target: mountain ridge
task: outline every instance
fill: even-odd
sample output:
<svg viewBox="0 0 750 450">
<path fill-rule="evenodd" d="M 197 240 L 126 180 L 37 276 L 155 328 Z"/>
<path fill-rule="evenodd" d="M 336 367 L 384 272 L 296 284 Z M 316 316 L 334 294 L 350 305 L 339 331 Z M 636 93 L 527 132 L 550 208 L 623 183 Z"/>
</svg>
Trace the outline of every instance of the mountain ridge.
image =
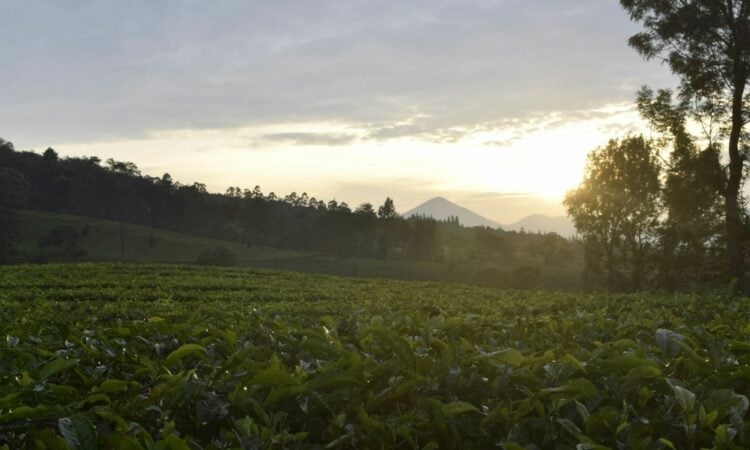
<svg viewBox="0 0 750 450">
<path fill-rule="evenodd" d="M 450 201 L 440 196 L 432 198 L 401 215 L 406 218 L 414 216 L 420 216 L 431 217 L 437 220 L 445 220 L 451 217 L 458 217 L 459 221 L 462 225 L 470 227 L 479 226 L 486 226 L 492 228 L 501 228 L 501 224 L 486 218 L 468 209 Z"/>
<path fill-rule="evenodd" d="M 508 231 L 545 232 L 554 232 L 563 237 L 569 237 L 577 234 L 571 220 L 564 216 L 549 216 L 538 213 L 532 214 L 510 224 L 501 224 L 478 214 L 441 196 L 437 196 L 426 201 L 402 214 L 406 218 L 414 216 L 420 216 L 431 217 L 437 220 L 445 220 L 451 217 L 458 217 L 460 224 L 468 227 L 483 226 L 502 229 Z"/>
</svg>

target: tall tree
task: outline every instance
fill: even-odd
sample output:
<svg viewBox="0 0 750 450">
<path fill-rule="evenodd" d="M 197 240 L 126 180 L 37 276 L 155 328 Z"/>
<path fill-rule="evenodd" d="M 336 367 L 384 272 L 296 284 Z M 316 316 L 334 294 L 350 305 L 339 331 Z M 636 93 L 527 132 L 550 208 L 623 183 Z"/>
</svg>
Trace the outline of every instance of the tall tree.
<svg viewBox="0 0 750 450">
<path fill-rule="evenodd" d="M 649 122 L 657 134 L 660 148 L 669 149 L 670 153 L 665 162 L 664 187 L 662 193 L 664 218 L 660 231 L 659 279 L 661 287 L 669 289 L 689 289 L 697 285 L 703 286 L 724 280 L 725 254 L 725 228 L 723 224 L 724 201 L 721 194 L 724 183 L 724 173 L 720 160 L 720 149 L 718 144 L 709 142 L 701 149 L 697 139 L 688 132 L 687 117 L 690 105 L 683 99 L 674 103 L 672 92 L 668 90 L 661 90 L 655 93 L 649 88 L 644 88 L 639 92 L 637 103 L 641 116 Z"/>
<path fill-rule="evenodd" d="M 660 185 L 659 178 L 660 168 L 657 155 L 651 143 L 642 137 L 629 137 L 621 141 L 611 140 L 605 147 L 597 149 L 590 154 L 583 181 L 579 187 L 566 195 L 564 203 L 577 229 L 584 238 L 587 270 L 602 278 L 607 288 L 611 290 L 638 290 L 644 286 L 649 253 L 652 247 L 658 225 Z"/>
<path fill-rule="evenodd" d="M 680 96 L 692 104 L 690 111 L 694 117 L 720 123 L 719 137 L 725 138 L 728 158 L 723 186 L 726 238 L 727 272 L 736 282 L 737 288 L 747 291 L 750 287 L 746 280 L 744 264 L 744 214 L 741 191 L 745 175 L 744 169 L 748 151 L 748 137 L 743 129 L 750 119 L 750 96 L 746 92 L 750 77 L 750 0 L 619 0 L 634 21 L 642 23 L 644 31 L 631 37 L 628 43 L 647 59 L 660 58 L 668 62 L 671 70 L 681 78 Z"/>
<path fill-rule="evenodd" d="M 382 219 L 392 219 L 398 216 L 393 200 L 389 197 L 387 197 L 383 205 L 378 208 L 378 217 Z"/>
</svg>

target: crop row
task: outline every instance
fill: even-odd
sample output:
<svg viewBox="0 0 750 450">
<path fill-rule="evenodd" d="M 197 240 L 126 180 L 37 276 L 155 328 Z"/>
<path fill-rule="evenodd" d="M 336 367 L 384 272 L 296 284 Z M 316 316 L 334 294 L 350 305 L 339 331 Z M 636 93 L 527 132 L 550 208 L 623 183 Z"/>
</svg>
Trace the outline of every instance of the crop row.
<svg viewBox="0 0 750 450">
<path fill-rule="evenodd" d="M 750 389 L 750 303 L 747 299 L 691 295 L 602 295 L 499 291 L 456 285 L 363 280 L 272 272 L 168 266 L 77 265 L 3 268 L 0 272 L 1 342 L 0 375 L 0 448 L 222 449 L 227 448 L 443 448 L 567 449 L 746 448 L 750 445 L 747 396 Z"/>
</svg>

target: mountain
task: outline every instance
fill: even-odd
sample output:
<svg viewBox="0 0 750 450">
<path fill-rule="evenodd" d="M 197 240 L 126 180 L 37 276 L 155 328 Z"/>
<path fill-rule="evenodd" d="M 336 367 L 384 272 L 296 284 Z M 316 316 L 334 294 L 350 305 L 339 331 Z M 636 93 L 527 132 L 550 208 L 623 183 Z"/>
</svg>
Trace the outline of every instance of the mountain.
<svg viewBox="0 0 750 450">
<path fill-rule="evenodd" d="M 570 219 L 564 216 L 551 217 L 541 214 L 533 214 L 511 224 L 503 225 L 482 216 L 466 208 L 460 206 L 442 197 L 436 197 L 402 214 L 406 218 L 416 215 L 431 217 L 437 220 L 444 220 L 450 217 L 458 217 L 460 224 L 468 227 L 483 226 L 511 231 L 518 231 L 522 229 L 533 234 L 539 231 L 544 233 L 553 232 L 567 238 L 577 233 Z"/>
<path fill-rule="evenodd" d="M 480 226 L 495 228 L 502 227 L 499 223 L 490 220 L 466 208 L 460 206 L 442 197 L 436 197 L 406 212 L 402 216 L 406 218 L 417 215 L 427 217 L 431 217 L 437 220 L 445 220 L 451 217 L 457 217 L 461 225 L 469 227 Z"/>
<path fill-rule="evenodd" d="M 527 232 L 535 233 L 539 231 L 544 232 L 554 232 L 563 237 L 567 238 L 577 233 L 572 222 L 568 217 L 562 216 L 552 217 L 540 214 L 533 214 L 511 224 L 502 226 L 503 229 L 511 231 L 519 231 L 523 229 Z"/>
</svg>

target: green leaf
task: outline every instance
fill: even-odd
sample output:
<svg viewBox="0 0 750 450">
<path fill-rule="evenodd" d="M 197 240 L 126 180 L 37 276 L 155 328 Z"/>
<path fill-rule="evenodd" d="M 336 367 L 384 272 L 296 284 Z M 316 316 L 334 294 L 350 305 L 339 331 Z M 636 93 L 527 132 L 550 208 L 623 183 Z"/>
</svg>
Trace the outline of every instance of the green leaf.
<svg viewBox="0 0 750 450">
<path fill-rule="evenodd" d="M 513 367 L 518 367 L 522 365 L 525 360 L 525 358 L 522 353 L 515 349 L 510 348 L 506 350 L 500 351 L 494 354 L 493 353 L 493 357 L 504 363 Z"/>
<path fill-rule="evenodd" d="M 665 438 L 660 438 L 659 441 L 661 444 L 673 450 L 676 450 L 676 448 L 673 443 L 673 442 Z"/>
<path fill-rule="evenodd" d="M 62 418 L 58 420 L 58 429 L 68 445 L 73 450 L 94 450 L 98 448 L 98 442 L 96 430 L 93 425 L 87 417 L 82 415 L 78 415 L 71 418 Z"/>
<path fill-rule="evenodd" d="M 574 368 L 581 371 L 582 372 L 586 373 L 586 370 L 582 363 L 576 358 L 572 355 L 571 354 L 567 354 L 560 358 L 560 362 L 565 363 Z"/>
<path fill-rule="evenodd" d="M 197 357 L 203 360 L 207 360 L 207 353 L 204 347 L 197 344 L 190 343 L 183 345 L 169 354 L 166 359 L 167 364 L 171 365 L 185 358 L 190 356 Z"/>
<path fill-rule="evenodd" d="M 191 450 L 187 443 L 183 439 L 173 434 L 171 434 L 159 441 L 160 446 L 166 450 Z"/>
<path fill-rule="evenodd" d="M 673 390 L 675 399 L 679 405 L 680 405 L 684 412 L 691 412 L 695 405 L 696 401 L 696 397 L 694 393 L 687 389 L 680 386 L 675 385 L 670 382 L 669 383 Z"/>
<path fill-rule="evenodd" d="M 661 328 L 656 330 L 655 334 L 655 338 L 657 345 L 667 357 L 672 357 L 679 353 L 680 347 L 677 343 L 684 340 L 684 336 L 671 330 Z"/>
<path fill-rule="evenodd" d="M 110 393 L 126 391 L 130 386 L 130 382 L 124 380 L 118 379 L 109 379 L 102 382 L 100 386 L 101 390 L 106 393 Z"/>
<path fill-rule="evenodd" d="M 442 410 L 446 417 L 450 417 L 470 412 L 479 413 L 481 414 L 479 410 L 473 405 L 469 403 L 461 401 L 457 401 L 442 405 Z"/>
<path fill-rule="evenodd" d="M 58 405 L 38 405 L 33 407 L 22 405 L 5 414 L 0 415 L 0 424 L 12 422 L 25 419 L 38 419 L 53 416 L 62 413 L 62 407 Z"/>
<path fill-rule="evenodd" d="M 270 385 L 275 386 L 296 385 L 300 385 L 301 381 L 293 375 L 281 369 L 269 368 L 257 373 L 249 382 L 250 385 Z"/>
<path fill-rule="evenodd" d="M 627 383 L 639 383 L 645 380 L 649 380 L 654 379 L 661 378 L 663 375 L 662 371 L 658 368 L 648 365 L 638 367 L 634 368 L 629 371 L 626 377 Z"/>
<path fill-rule="evenodd" d="M 38 376 L 38 380 L 42 381 L 57 373 L 71 368 L 77 365 L 79 361 L 78 359 L 68 359 L 58 358 L 44 365 L 39 371 Z"/>
<path fill-rule="evenodd" d="M 750 403 L 747 397 L 740 394 L 736 394 L 732 389 L 719 389 L 712 392 L 705 401 L 705 407 L 718 414 L 720 419 L 728 415 L 734 415 L 740 417 L 744 417 L 748 410 Z"/>
<path fill-rule="evenodd" d="M 539 390 L 541 396 L 556 394 L 571 394 L 575 396 L 591 397 L 599 394 L 598 390 L 595 385 L 588 380 L 583 378 L 580 378 L 571 380 L 567 383 L 561 386 Z"/>
</svg>

